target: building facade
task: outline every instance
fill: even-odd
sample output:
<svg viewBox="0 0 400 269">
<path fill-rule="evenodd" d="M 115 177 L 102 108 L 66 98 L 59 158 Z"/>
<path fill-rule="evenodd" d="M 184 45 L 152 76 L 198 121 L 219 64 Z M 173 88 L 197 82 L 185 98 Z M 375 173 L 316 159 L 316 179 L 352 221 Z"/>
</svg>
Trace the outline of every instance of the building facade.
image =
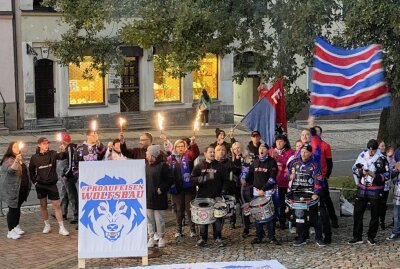
<svg viewBox="0 0 400 269">
<path fill-rule="evenodd" d="M 48 42 L 60 40 L 61 36 L 69 27 L 61 21 L 61 14 L 40 6 L 41 1 L 33 0 L 16 0 L 16 40 L 18 65 L 17 76 L 8 76 L 18 78 L 19 84 L 10 88 L 17 89 L 12 96 L 12 90 L 6 90 L 10 101 L 18 100 L 20 104 L 18 108 L 21 120 L 13 125 L 9 125 L 9 129 L 36 129 L 40 120 L 55 119 L 65 128 L 86 128 L 89 120 L 94 117 L 98 117 L 103 127 L 114 127 L 116 118 L 123 112 L 135 112 L 142 115 L 151 121 L 157 112 L 162 111 L 168 121 L 168 125 L 191 125 L 194 119 L 196 104 L 203 88 L 207 90 L 214 102 L 211 110 L 210 123 L 233 123 L 233 55 L 222 56 L 209 54 L 202 61 L 200 70 L 189 74 L 182 79 L 174 79 L 157 68 L 157 55 L 153 55 L 152 51 L 133 46 L 121 48 L 125 58 L 125 65 L 119 77 L 111 71 L 103 78 L 98 72 L 91 72 L 89 80 L 85 75 L 85 68 L 90 65 L 91 59 L 89 54 L 79 66 L 71 64 L 67 66 L 61 65 L 48 46 Z M 107 27 L 101 34 L 108 35 L 117 34 L 118 27 Z M 9 81 L 10 86 L 15 82 Z"/>
</svg>

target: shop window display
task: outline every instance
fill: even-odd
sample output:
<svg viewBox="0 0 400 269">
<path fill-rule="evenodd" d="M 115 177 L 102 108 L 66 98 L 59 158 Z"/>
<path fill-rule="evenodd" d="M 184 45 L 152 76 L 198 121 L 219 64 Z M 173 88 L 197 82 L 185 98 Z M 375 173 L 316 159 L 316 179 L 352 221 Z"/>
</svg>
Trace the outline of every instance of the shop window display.
<svg viewBox="0 0 400 269">
<path fill-rule="evenodd" d="M 202 93 L 202 89 L 206 89 L 210 97 L 216 99 L 218 98 L 218 56 L 213 54 L 207 54 L 205 58 L 201 61 L 200 66 L 200 70 L 193 72 L 193 99 L 199 99 Z"/>
<path fill-rule="evenodd" d="M 174 78 L 168 75 L 168 72 L 162 71 L 158 63 L 158 59 L 156 55 L 154 58 L 154 102 L 172 102 L 181 100 L 181 84 L 179 78 Z"/>
<path fill-rule="evenodd" d="M 92 58 L 90 56 L 86 56 L 79 66 L 72 64 L 69 65 L 69 104 L 72 106 L 79 105 L 104 104 L 104 79 L 98 70 L 92 70 L 88 79 L 84 78 L 85 71 L 89 68 L 92 62 Z"/>
</svg>

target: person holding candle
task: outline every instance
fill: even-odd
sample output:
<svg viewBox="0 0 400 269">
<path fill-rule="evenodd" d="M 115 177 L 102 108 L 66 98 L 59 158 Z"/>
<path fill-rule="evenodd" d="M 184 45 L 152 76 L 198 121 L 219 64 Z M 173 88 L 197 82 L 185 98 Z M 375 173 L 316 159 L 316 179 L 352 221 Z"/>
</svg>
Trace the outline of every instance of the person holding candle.
<svg viewBox="0 0 400 269">
<path fill-rule="evenodd" d="M 123 155 L 130 159 L 146 159 L 146 154 L 147 148 L 151 145 L 153 141 L 153 137 L 151 133 L 146 132 L 140 135 L 139 142 L 139 146 L 141 147 L 132 148 L 128 148 L 125 142 L 124 136 L 124 132 L 120 132 L 119 137 L 119 138 L 121 145 L 121 151 Z"/>
<path fill-rule="evenodd" d="M 8 204 L 9 210 L 7 214 L 7 221 L 8 229 L 7 238 L 14 239 L 19 239 L 25 232 L 21 229 L 19 224 L 21 213 L 21 206 L 23 202 L 27 200 L 31 187 L 27 166 L 25 164 L 21 154 L 22 143 L 18 143 L 14 141 L 9 144 L 9 145 L 0 163 L 1 167 L 1 179 L 2 184 L 1 187 L 3 200 Z"/>
<path fill-rule="evenodd" d="M 104 159 L 105 160 L 124 160 L 128 159 L 121 153 L 121 143 L 119 139 L 114 139 L 114 141 L 108 143 L 108 148 L 105 154 Z"/>
<path fill-rule="evenodd" d="M 57 186 L 58 177 L 56 170 L 56 160 L 67 158 L 67 154 L 64 150 L 63 145 L 60 146 L 62 152 L 58 153 L 53 150 L 49 150 L 49 140 L 44 137 L 38 138 L 36 153 L 31 158 L 29 165 L 30 178 L 36 189 L 38 199 L 40 199 L 40 209 L 45 225 L 43 232 L 45 235 L 51 231 L 51 227 L 48 218 L 47 199 L 51 200 L 59 226 L 59 234 L 68 237 L 69 233 L 64 226 L 60 203 L 60 198 Z"/>
</svg>

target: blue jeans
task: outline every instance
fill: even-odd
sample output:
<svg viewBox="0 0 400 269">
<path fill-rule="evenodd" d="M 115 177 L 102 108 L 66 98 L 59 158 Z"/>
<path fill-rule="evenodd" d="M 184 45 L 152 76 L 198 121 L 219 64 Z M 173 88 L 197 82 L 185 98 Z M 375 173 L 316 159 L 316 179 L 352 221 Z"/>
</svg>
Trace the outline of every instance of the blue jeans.
<svg viewBox="0 0 400 269">
<path fill-rule="evenodd" d="M 393 208 L 394 224 L 392 232 L 394 234 L 400 234 L 400 205 L 394 205 Z"/>
</svg>

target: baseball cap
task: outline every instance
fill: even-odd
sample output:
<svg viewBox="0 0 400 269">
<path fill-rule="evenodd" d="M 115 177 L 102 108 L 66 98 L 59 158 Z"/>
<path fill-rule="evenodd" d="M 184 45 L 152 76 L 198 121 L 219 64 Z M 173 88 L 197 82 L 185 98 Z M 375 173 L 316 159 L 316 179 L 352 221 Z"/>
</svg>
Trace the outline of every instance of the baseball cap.
<svg viewBox="0 0 400 269">
<path fill-rule="evenodd" d="M 312 152 L 312 146 L 311 145 L 306 143 L 307 144 L 304 144 L 301 148 L 301 149 L 305 149 L 310 152 Z"/>
<path fill-rule="evenodd" d="M 251 134 L 252 138 L 254 136 L 258 136 L 256 135 L 260 136 L 260 132 L 256 130 L 254 132 L 253 130 Z"/>
<path fill-rule="evenodd" d="M 61 136 L 61 140 L 65 142 L 70 143 L 71 141 L 71 136 L 67 133 L 62 133 Z"/>
<path fill-rule="evenodd" d="M 45 143 L 49 144 L 51 142 L 45 137 L 40 137 L 38 140 L 37 144 L 38 142 L 38 144 Z"/>
</svg>

